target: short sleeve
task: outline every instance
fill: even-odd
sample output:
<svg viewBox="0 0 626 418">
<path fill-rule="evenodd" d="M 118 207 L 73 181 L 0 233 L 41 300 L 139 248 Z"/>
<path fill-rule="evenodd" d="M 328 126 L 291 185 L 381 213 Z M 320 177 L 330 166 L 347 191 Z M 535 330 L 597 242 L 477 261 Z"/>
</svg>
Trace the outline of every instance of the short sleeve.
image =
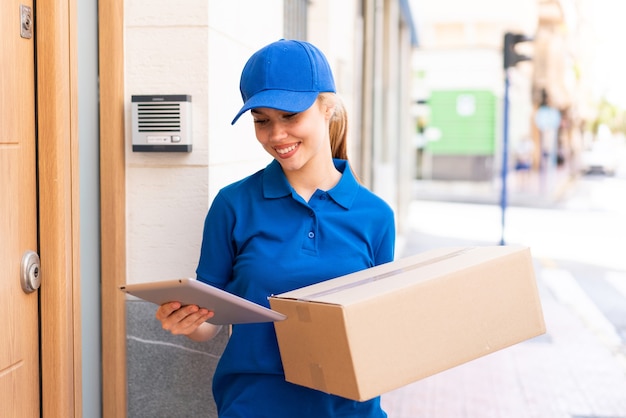
<svg viewBox="0 0 626 418">
<path fill-rule="evenodd" d="M 223 289 L 232 275 L 234 252 L 232 235 L 235 219 L 235 214 L 222 193 L 218 193 L 211 206 L 205 220 L 199 263 L 196 271 L 197 279 L 204 282 Z"/>
</svg>

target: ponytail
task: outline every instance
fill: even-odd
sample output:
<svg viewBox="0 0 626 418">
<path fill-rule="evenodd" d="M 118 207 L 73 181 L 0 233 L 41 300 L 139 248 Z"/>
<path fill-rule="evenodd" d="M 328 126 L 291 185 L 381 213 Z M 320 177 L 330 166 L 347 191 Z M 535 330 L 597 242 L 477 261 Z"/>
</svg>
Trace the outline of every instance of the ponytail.
<svg viewBox="0 0 626 418">
<path fill-rule="evenodd" d="M 333 158 L 348 160 L 347 151 L 347 140 L 348 122 L 346 110 L 341 100 L 336 96 L 333 116 L 331 117 L 329 129 L 330 135 L 330 141 Z"/>
<path fill-rule="evenodd" d="M 334 112 L 330 120 L 329 127 L 329 133 L 332 157 L 336 159 L 340 159 L 348 161 L 347 146 L 348 120 L 347 112 L 341 99 L 335 94 L 322 93 L 320 96 L 321 101 L 334 107 Z M 350 166 L 353 175 L 360 183 L 360 180 L 351 165 Z"/>
</svg>

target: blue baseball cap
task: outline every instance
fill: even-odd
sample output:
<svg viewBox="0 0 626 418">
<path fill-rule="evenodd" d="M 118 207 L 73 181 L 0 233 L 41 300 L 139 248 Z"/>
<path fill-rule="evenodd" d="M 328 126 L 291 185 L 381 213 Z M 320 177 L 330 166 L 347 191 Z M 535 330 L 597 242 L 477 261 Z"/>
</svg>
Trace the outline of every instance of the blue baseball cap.
<svg viewBox="0 0 626 418">
<path fill-rule="evenodd" d="M 335 85 L 331 69 L 323 53 L 313 45 L 308 42 L 282 39 L 264 47 L 251 56 L 244 67 L 240 81 L 240 90 L 244 104 L 230 124 L 234 124 L 242 114 L 251 109 L 263 107 L 289 112 L 302 112 L 309 108 L 315 101 L 320 92 L 336 92 Z"/>
</svg>

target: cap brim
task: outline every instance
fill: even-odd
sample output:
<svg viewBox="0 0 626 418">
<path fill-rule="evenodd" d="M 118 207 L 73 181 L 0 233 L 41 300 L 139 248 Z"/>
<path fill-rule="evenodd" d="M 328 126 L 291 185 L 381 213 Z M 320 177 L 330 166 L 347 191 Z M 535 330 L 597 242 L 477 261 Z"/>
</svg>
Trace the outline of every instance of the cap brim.
<svg viewBox="0 0 626 418">
<path fill-rule="evenodd" d="M 249 110 L 257 108 L 269 108 L 287 112 L 303 112 L 313 105 L 320 92 L 298 92 L 282 90 L 265 90 L 256 94 L 246 101 L 231 123 L 231 125 L 235 124 L 242 114 Z"/>
</svg>

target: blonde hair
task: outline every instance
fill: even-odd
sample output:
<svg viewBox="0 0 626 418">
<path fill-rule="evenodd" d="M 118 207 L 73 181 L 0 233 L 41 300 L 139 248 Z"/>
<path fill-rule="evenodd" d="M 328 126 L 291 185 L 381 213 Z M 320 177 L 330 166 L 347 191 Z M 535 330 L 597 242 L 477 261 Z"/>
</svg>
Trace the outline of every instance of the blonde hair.
<svg viewBox="0 0 626 418">
<path fill-rule="evenodd" d="M 324 104 L 334 107 L 334 111 L 329 124 L 329 132 L 332 157 L 338 159 L 348 160 L 347 145 L 348 121 L 348 116 L 342 100 L 338 95 L 331 93 L 321 93 L 319 96 L 320 101 Z M 358 177 L 350 165 L 352 172 L 356 179 L 360 182 Z"/>
</svg>

